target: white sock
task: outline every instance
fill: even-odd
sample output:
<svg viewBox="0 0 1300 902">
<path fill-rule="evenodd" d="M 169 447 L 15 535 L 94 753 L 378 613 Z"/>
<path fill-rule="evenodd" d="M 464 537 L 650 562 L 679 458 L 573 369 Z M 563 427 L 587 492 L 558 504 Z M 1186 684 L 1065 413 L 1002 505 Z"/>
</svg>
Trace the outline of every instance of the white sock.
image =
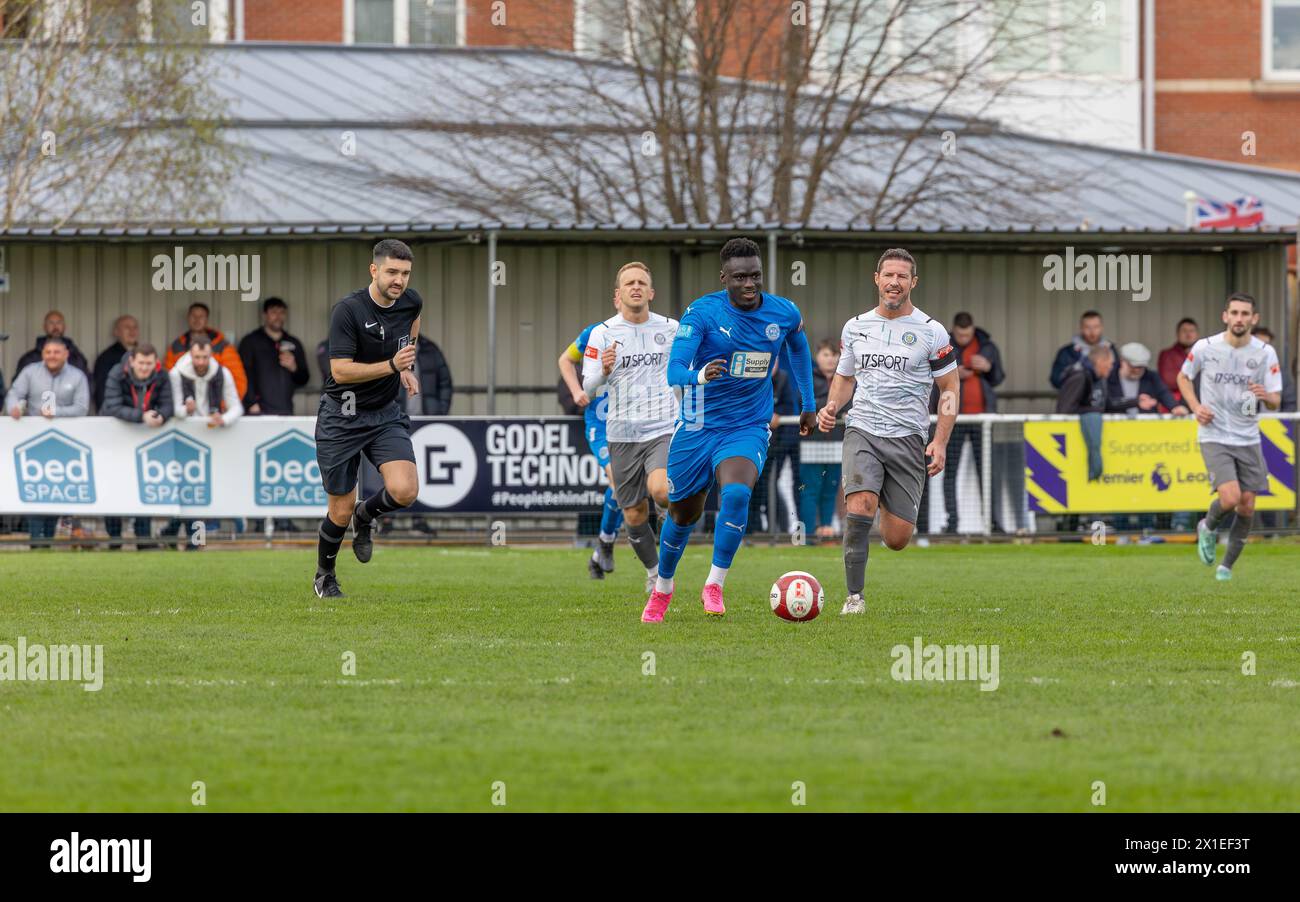
<svg viewBox="0 0 1300 902">
<path fill-rule="evenodd" d="M 706 584 L 718 584 L 720 587 L 724 585 L 729 568 L 723 568 L 713 565 L 710 570 L 709 576 L 706 580 Z"/>
<path fill-rule="evenodd" d="M 666 579 L 660 576 L 656 576 L 656 591 L 665 594 L 672 594 L 674 587 L 674 581 L 671 579 Z"/>
<path fill-rule="evenodd" d="M 610 543 L 615 541 L 617 537 L 616 533 L 607 533 L 601 532 L 599 535 L 599 539 L 603 542 Z"/>
<path fill-rule="evenodd" d="M 658 570 L 657 566 L 653 567 L 646 568 L 646 574 L 648 578 L 657 578 Z"/>
</svg>

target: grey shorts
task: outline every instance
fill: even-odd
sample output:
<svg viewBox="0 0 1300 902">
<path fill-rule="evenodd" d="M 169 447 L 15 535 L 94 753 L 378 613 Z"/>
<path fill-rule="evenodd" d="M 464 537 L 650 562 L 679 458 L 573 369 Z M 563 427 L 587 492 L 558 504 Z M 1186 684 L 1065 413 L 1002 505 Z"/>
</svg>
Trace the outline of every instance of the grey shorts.
<svg viewBox="0 0 1300 902">
<path fill-rule="evenodd" d="M 855 427 L 847 427 L 842 447 L 843 481 L 845 495 L 866 491 L 877 494 L 881 505 L 893 515 L 912 523 L 916 523 L 926 472 L 925 437 L 915 434 L 891 438 L 878 437 Z"/>
<path fill-rule="evenodd" d="M 1238 481 L 1241 490 L 1257 493 L 1267 491 L 1269 487 L 1267 470 L 1259 445 L 1240 446 L 1209 442 L 1202 442 L 1200 447 L 1209 475 L 1212 487 L 1217 490 L 1224 483 Z"/>
<path fill-rule="evenodd" d="M 656 469 L 666 469 L 669 449 L 672 437 L 671 433 L 643 442 L 609 442 L 610 459 L 616 499 L 619 507 L 625 509 L 637 506 L 648 496 L 646 481 L 649 474 Z"/>
</svg>

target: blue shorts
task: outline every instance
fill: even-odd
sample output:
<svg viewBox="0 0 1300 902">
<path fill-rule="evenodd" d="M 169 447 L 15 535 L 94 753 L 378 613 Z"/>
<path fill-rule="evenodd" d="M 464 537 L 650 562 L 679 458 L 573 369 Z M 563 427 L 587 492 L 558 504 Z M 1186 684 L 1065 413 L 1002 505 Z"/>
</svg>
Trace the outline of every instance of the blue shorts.
<svg viewBox="0 0 1300 902">
<path fill-rule="evenodd" d="M 673 435 L 668 453 L 667 472 L 670 501 L 677 501 L 707 490 L 712 486 L 718 465 L 724 460 L 737 457 L 746 458 L 755 464 L 758 473 L 762 473 L 767 457 L 771 431 L 765 422 L 723 430 L 707 429 L 690 429 L 680 423 Z"/>
<path fill-rule="evenodd" d="M 596 458 L 600 467 L 605 468 L 610 462 L 610 457 L 604 424 L 599 422 L 594 425 L 588 421 L 584 427 L 584 432 L 590 451 Z"/>
</svg>

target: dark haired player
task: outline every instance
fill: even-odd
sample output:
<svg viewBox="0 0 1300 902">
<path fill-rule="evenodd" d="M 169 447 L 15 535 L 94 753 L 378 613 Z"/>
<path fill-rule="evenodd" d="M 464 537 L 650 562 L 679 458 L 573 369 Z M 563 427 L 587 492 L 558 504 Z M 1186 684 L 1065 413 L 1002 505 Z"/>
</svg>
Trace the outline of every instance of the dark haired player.
<svg viewBox="0 0 1300 902">
<path fill-rule="evenodd" d="M 1262 453 L 1257 411 L 1260 403 L 1276 411 L 1281 405 L 1282 376 L 1275 349 L 1250 332 L 1260 319 L 1254 297 L 1238 291 L 1228 297 L 1222 316 L 1226 331 L 1198 340 L 1188 353 L 1176 381 L 1184 401 L 1197 418 L 1199 444 L 1216 496 L 1198 527 L 1198 555 L 1205 565 L 1214 565 L 1219 523 L 1232 511 L 1237 516 L 1229 531 L 1227 551 L 1215 574 L 1218 580 L 1231 580 L 1232 569 L 1247 540 L 1252 525 L 1257 493 L 1269 491 L 1268 472 Z M 1200 375 L 1200 395 L 1192 382 Z"/>
<path fill-rule="evenodd" d="M 945 328 L 912 304 L 910 293 L 918 282 L 914 258 L 904 249 L 885 250 L 873 275 L 879 298 L 876 307 L 846 322 L 842 333 L 840 361 L 828 393 L 827 405 L 818 413 L 818 428 L 827 433 L 834 428 L 837 413 L 852 398 L 842 449 L 844 489 L 847 511 L 844 535 L 844 558 L 848 596 L 841 614 L 860 614 L 866 610 L 863 598 L 870 533 L 878 508 L 881 514 L 881 537 L 890 550 L 901 550 L 909 544 L 918 514 L 924 480 L 944 470 L 948 443 L 959 405 L 958 358 Z M 936 383 L 941 395 L 934 439 L 927 445 L 930 397 Z"/>
<path fill-rule="evenodd" d="M 413 369 L 423 301 L 408 285 L 412 267 L 412 252 L 404 242 L 386 238 L 375 245 L 370 270 L 372 282 L 333 305 L 328 341 L 329 371 L 325 373 L 315 432 L 317 457 L 329 503 L 328 515 L 321 521 L 314 589 L 318 597 L 344 597 L 335 574 L 336 556 L 350 522 L 353 528 L 353 552 L 360 563 L 369 562 L 373 549 L 371 528 L 375 518 L 410 505 L 418 494 L 418 477 L 410 434 L 410 420 L 397 400 L 400 386 L 413 395 L 419 392 Z M 362 502 L 355 500 L 362 453 L 377 467 L 385 484 L 378 493 Z"/>
<path fill-rule="evenodd" d="M 722 290 L 698 298 L 685 311 L 674 339 L 667 372 L 668 384 L 684 389 L 680 418 L 672 437 L 667 460 L 669 511 L 661 530 L 658 577 L 642 615 L 643 622 L 661 622 L 674 592 L 673 575 L 715 480 L 719 483 L 720 507 L 714 534 L 713 565 L 701 595 L 706 614 L 723 615 L 723 583 L 745 532 L 752 488 L 767 459 L 773 403 L 772 375 L 779 354 L 786 353 L 801 399 L 800 434 L 808 436 L 815 422 L 811 356 L 799 309 L 790 300 L 761 292 L 762 272 L 758 246 L 748 238 L 729 239 L 720 252 Z"/>
</svg>

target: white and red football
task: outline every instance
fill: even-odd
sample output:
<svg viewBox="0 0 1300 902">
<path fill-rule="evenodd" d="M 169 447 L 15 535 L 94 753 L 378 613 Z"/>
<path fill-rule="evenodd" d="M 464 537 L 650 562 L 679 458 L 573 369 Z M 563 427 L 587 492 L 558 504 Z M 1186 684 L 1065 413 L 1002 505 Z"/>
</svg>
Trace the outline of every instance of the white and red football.
<svg viewBox="0 0 1300 902">
<path fill-rule="evenodd" d="M 823 591 L 817 579 L 808 573 L 800 571 L 792 571 L 782 575 L 773 585 L 770 594 L 770 600 L 773 613 L 785 620 L 795 622 L 802 622 L 812 620 L 818 616 L 823 605 Z"/>
</svg>

